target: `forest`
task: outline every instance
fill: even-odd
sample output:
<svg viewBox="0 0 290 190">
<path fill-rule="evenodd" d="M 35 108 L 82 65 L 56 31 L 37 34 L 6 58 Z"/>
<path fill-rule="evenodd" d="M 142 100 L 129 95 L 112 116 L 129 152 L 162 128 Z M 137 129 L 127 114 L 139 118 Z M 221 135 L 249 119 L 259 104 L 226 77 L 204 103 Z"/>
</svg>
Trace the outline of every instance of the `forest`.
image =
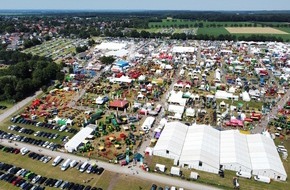
<svg viewBox="0 0 290 190">
<path fill-rule="evenodd" d="M 42 57 L 37 56 L 33 56 L 30 54 L 26 54 L 19 52 L 6 51 L 0 50 L 0 63 L 4 65 L 8 65 L 8 67 L 2 68 L 0 70 L 0 101 L 3 100 L 17 101 L 22 99 L 30 95 L 41 88 L 43 89 L 47 89 L 47 86 L 54 80 L 58 80 L 62 81 L 64 77 L 64 73 L 61 72 L 61 67 L 49 59 Z"/>
</svg>

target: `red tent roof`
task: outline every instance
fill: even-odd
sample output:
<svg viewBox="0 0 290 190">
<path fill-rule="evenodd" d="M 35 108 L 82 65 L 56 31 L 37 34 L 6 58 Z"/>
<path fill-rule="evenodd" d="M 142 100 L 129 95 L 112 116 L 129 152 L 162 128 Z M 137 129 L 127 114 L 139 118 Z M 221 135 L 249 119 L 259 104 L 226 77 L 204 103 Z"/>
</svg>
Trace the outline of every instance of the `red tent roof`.
<svg viewBox="0 0 290 190">
<path fill-rule="evenodd" d="M 124 100 L 114 100 L 110 102 L 109 105 L 111 107 L 119 108 L 123 108 L 127 106 L 128 105 L 128 101 Z"/>
</svg>

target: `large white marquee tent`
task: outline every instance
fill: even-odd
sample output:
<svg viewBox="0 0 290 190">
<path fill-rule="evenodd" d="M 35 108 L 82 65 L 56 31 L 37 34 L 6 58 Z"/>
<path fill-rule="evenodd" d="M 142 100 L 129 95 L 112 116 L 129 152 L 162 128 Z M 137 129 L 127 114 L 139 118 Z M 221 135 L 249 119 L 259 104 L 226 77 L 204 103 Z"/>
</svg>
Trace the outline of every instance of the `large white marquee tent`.
<svg viewBox="0 0 290 190">
<path fill-rule="evenodd" d="M 288 178 L 275 145 L 272 139 L 261 134 L 248 135 L 242 134 L 237 130 L 219 131 L 207 125 L 196 125 L 188 126 L 180 122 L 168 122 L 165 126 L 153 150 L 153 154 L 167 158 L 174 159 L 174 163 L 179 163 L 179 166 L 193 168 L 213 173 L 218 173 L 219 169 L 223 168 L 227 170 L 248 172 L 254 175 L 260 175 L 283 181 L 284 181 Z"/>
<path fill-rule="evenodd" d="M 215 130 L 214 128 L 202 125 L 197 125 L 188 127 L 188 129 L 183 147 L 181 155 L 178 163 L 182 166 L 188 166 L 189 168 L 193 168 L 213 173 L 218 173 L 219 169 L 219 131 Z"/>
<path fill-rule="evenodd" d="M 154 148 L 154 155 L 155 155 L 167 158 L 174 159 L 178 160 L 180 156 L 184 143 L 188 128 L 188 126 L 179 122 L 171 122 L 166 124 L 166 130 L 163 130 L 162 134 L 159 139 L 155 147 Z"/>
<path fill-rule="evenodd" d="M 220 143 L 220 163 L 225 169 L 230 170 L 237 171 L 241 170 L 250 173 L 252 169 L 250 156 L 249 151 L 247 144 L 247 139 L 246 135 L 241 134 L 238 130 L 229 130 L 221 132 Z"/>
<path fill-rule="evenodd" d="M 91 124 L 82 129 L 74 136 L 65 144 L 65 148 L 68 152 L 72 152 L 77 150 L 77 149 L 84 140 L 95 130 L 96 126 L 97 125 L 93 125 Z"/>
</svg>

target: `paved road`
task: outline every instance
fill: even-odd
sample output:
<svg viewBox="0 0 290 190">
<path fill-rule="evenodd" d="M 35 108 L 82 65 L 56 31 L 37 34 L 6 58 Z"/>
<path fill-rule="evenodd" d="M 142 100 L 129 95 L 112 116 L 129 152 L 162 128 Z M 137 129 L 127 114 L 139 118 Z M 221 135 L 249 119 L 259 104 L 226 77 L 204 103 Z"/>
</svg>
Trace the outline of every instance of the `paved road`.
<svg viewBox="0 0 290 190">
<path fill-rule="evenodd" d="M 261 120 L 261 124 L 260 122 L 259 125 L 252 130 L 252 133 L 260 133 L 265 130 L 268 125 L 269 121 L 277 115 L 278 113 L 279 108 L 283 108 L 284 106 L 287 102 L 290 96 L 290 89 L 288 89 L 286 93 L 277 103 L 271 110 L 268 114 L 269 115 L 265 115 Z"/>
<path fill-rule="evenodd" d="M 19 109 L 20 109 L 26 105 L 28 103 L 34 99 L 40 94 L 42 93 L 41 89 L 40 91 L 38 91 L 32 96 L 28 97 L 25 99 L 19 102 L 12 107 L 10 108 L 0 115 L 0 122 L 1 122 L 9 116 L 11 115 Z"/>
<path fill-rule="evenodd" d="M 146 172 L 139 168 L 140 167 L 134 166 L 130 167 L 130 168 L 118 165 L 111 164 L 106 162 L 93 160 L 89 160 L 90 163 L 95 163 L 99 166 L 104 168 L 109 171 L 117 173 L 124 174 L 128 176 L 133 176 L 141 179 L 169 185 L 173 185 L 178 187 L 182 187 L 189 190 L 217 190 L 218 188 L 203 185 L 192 182 L 187 181 L 161 175 Z M 48 149 L 34 146 L 32 145 L 19 142 L 16 142 L 17 146 L 13 143 L 9 143 L 7 139 L 0 140 L 0 144 L 7 146 L 20 148 L 25 147 L 29 149 L 34 152 L 41 152 L 41 154 L 48 155 L 53 157 L 60 156 L 65 159 L 69 158 L 73 160 L 82 161 L 80 162 L 88 161 L 88 159 L 83 157 L 78 156 L 71 154 L 60 152 L 52 151 Z M 51 163 L 50 161 L 49 164 Z"/>
</svg>

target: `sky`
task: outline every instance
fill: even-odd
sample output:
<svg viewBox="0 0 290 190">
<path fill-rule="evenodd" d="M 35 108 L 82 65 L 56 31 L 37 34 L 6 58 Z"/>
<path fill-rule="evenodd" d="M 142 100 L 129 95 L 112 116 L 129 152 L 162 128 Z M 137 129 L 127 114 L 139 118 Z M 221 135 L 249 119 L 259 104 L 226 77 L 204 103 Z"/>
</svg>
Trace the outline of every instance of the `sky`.
<svg viewBox="0 0 290 190">
<path fill-rule="evenodd" d="M 45 9 L 78 10 L 290 10 L 290 0 L 0 0 L 1 5 L 0 9 Z"/>
</svg>

